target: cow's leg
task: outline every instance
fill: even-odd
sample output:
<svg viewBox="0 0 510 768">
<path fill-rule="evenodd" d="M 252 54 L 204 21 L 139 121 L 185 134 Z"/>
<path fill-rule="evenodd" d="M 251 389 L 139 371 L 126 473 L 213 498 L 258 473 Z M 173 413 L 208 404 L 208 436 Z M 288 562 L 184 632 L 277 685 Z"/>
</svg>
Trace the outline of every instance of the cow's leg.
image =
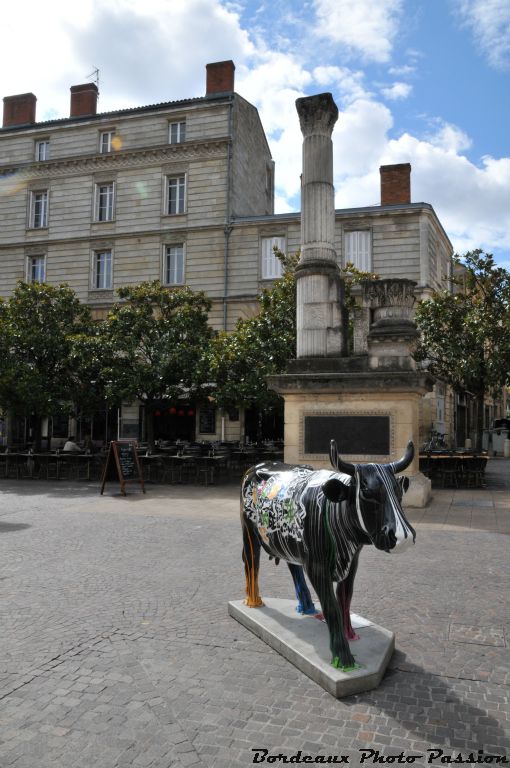
<svg viewBox="0 0 510 768">
<path fill-rule="evenodd" d="M 307 585 L 302 567 L 292 563 L 287 563 L 289 569 L 293 579 L 296 595 L 298 602 L 296 609 L 297 612 L 303 614 L 316 614 L 317 611 L 312 600 L 310 592 Z"/>
<path fill-rule="evenodd" d="M 359 558 L 359 550 L 354 557 L 347 576 L 343 581 L 338 582 L 336 591 L 337 599 L 343 618 L 343 626 L 347 640 L 359 640 L 359 635 L 353 630 L 350 617 L 350 608 L 353 591 L 354 581 L 357 570 Z"/>
<path fill-rule="evenodd" d="M 336 599 L 330 572 L 326 565 L 309 563 L 306 570 L 308 576 L 319 597 L 325 620 L 328 627 L 330 638 L 330 647 L 332 654 L 332 665 L 337 668 L 349 669 L 355 667 L 355 660 L 351 653 L 348 642 L 345 636 L 343 625 L 343 619 L 338 602 Z"/>
<path fill-rule="evenodd" d="M 243 533 L 243 548 L 242 557 L 245 569 L 246 585 L 246 596 L 244 603 L 250 607 L 259 607 L 264 605 L 259 593 L 258 578 L 261 545 L 257 534 L 247 521 L 243 519 L 242 523 Z"/>
</svg>

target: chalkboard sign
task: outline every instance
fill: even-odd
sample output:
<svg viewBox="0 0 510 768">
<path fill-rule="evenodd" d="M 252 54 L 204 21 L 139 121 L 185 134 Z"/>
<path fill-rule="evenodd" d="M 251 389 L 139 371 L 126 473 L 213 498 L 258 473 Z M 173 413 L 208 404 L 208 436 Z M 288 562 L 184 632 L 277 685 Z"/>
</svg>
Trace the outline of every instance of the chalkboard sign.
<svg viewBox="0 0 510 768">
<path fill-rule="evenodd" d="M 102 477 L 101 494 L 102 495 L 107 481 L 116 480 L 120 483 L 122 495 L 126 495 L 125 485 L 129 482 L 140 482 L 144 494 L 145 488 L 141 468 L 136 450 L 136 441 L 111 441 L 109 447 L 107 458 Z"/>
<path fill-rule="evenodd" d="M 326 415 L 324 416 L 306 416 L 304 422 L 304 442 L 305 454 L 329 454 L 330 439 L 336 440 L 339 454 L 362 455 L 390 455 L 390 416 L 352 415 L 340 416 Z"/>
</svg>

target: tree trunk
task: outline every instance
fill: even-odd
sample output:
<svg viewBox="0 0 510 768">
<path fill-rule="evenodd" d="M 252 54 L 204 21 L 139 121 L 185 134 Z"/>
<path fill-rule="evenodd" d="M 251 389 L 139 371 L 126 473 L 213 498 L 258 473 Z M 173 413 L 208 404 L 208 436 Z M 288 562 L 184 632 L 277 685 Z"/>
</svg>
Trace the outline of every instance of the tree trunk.
<svg viewBox="0 0 510 768">
<path fill-rule="evenodd" d="M 482 442 L 484 423 L 484 393 L 477 394 L 475 402 L 476 411 L 474 429 L 474 448 L 477 452 L 482 450 Z"/>
<path fill-rule="evenodd" d="M 146 404 L 145 408 L 146 424 L 147 441 L 148 445 L 148 449 L 152 451 L 154 448 L 154 409 L 151 404 Z"/>
<path fill-rule="evenodd" d="M 36 414 L 32 416 L 33 443 L 33 449 L 36 453 L 41 451 L 42 432 L 42 417 Z"/>
</svg>

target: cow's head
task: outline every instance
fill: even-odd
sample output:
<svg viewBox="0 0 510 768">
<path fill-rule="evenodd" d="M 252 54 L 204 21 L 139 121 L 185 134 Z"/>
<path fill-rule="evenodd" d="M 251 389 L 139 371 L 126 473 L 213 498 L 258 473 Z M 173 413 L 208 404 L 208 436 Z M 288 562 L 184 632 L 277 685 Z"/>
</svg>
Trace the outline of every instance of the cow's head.
<svg viewBox="0 0 510 768">
<path fill-rule="evenodd" d="M 336 442 L 332 439 L 330 450 L 331 463 L 335 469 L 354 478 L 354 490 L 357 520 L 362 530 L 377 548 L 386 551 L 400 551 L 415 541 L 416 533 L 406 518 L 402 508 L 402 498 L 409 485 L 408 477 L 397 478 L 396 474 L 407 468 L 414 458 L 414 447 L 412 442 L 408 443 L 404 456 L 398 461 L 387 464 L 350 464 L 339 457 Z M 340 495 L 334 498 L 336 494 L 345 494 L 340 485 L 330 481 L 324 490 L 327 497 L 334 501 L 341 501 Z"/>
</svg>

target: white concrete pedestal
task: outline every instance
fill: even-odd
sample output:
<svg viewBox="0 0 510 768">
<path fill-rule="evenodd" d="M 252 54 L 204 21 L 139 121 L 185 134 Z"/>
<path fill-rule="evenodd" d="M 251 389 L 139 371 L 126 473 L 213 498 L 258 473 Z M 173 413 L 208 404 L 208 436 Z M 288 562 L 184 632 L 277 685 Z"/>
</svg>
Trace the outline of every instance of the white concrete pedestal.
<svg viewBox="0 0 510 768">
<path fill-rule="evenodd" d="M 346 672 L 334 668 L 331 664 L 331 653 L 329 647 L 329 635 L 326 624 L 313 616 L 302 616 L 295 611 L 296 601 L 263 597 L 265 606 L 258 608 L 248 608 L 241 600 L 228 602 L 228 613 L 336 698 L 340 698 L 376 688 L 381 681 L 394 649 L 394 633 L 355 614 L 351 614 L 352 626 L 360 637 L 358 641 L 351 641 L 350 646 L 359 668 Z"/>
</svg>

